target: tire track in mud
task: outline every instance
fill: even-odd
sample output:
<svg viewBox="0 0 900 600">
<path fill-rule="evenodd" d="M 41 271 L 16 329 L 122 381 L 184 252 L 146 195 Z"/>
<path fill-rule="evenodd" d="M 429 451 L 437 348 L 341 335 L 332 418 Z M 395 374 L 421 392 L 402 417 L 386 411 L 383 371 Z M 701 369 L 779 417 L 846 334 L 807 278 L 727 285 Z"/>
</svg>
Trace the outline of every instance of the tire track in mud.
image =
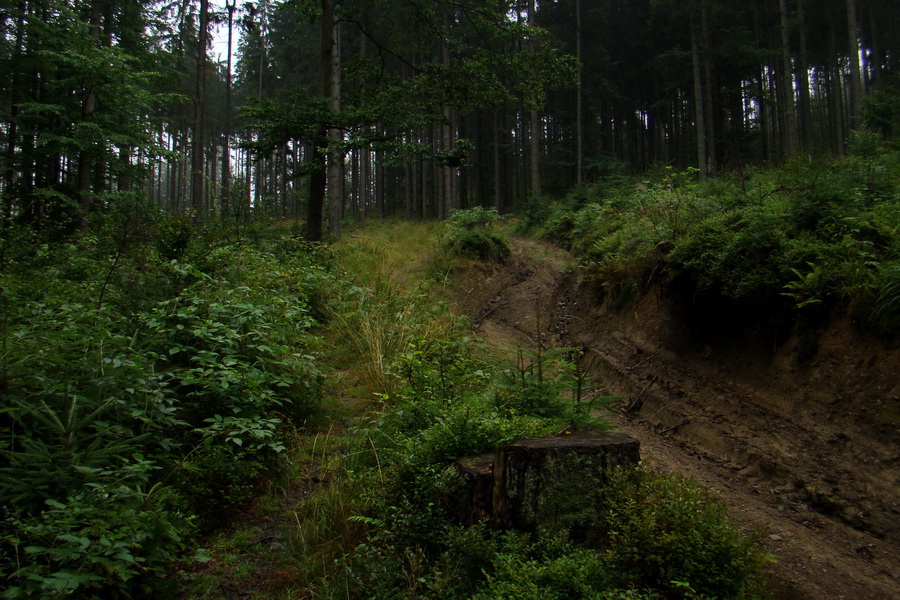
<svg viewBox="0 0 900 600">
<path fill-rule="evenodd" d="M 764 530 L 763 543 L 778 561 L 768 568 L 773 591 L 780 600 L 882 600 L 900 597 L 900 545 L 898 535 L 897 445 L 889 427 L 882 436 L 866 437 L 865 423 L 855 423 L 857 415 L 843 415 L 840 408 L 814 391 L 824 386 L 813 376 L 802 386 L 771 365 L 776 361 L 742 349 L 706 346 L 673 316 L 672 308 L 663 298 L 647 295 L 619 312 L 597 304 L 588 289 L 580 284 L 570 255 L 535 240 L 512 239 L 513 259 L 474 286 L 463 304 L 477 332 L 490 344 L 502 348 L 534 345 L 539 324 L 547 346 L 581 346 L 587 349 L 583 365 L 601 381 L 606 393 L 622 396 L 617 415 L 618 428 L 641 441 L 643 457 L 657 468 L 679 472 L 717 491 L 730 506 L 732 516 L 748 531 Z"/>
</svg>

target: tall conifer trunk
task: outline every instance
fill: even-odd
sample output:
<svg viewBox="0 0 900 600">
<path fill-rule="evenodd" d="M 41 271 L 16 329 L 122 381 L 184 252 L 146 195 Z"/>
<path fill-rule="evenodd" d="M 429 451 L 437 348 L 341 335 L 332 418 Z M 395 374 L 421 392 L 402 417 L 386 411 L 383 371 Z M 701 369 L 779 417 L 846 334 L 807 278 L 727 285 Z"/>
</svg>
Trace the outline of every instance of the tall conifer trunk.
<svg viewBox="0 0 900 600">
<path fill-rule="evenodd" d="M 208 8 L 208 0 L 200 0 L 200 6 L 197 57 L 197 67 L 194 106 L 192 146 L 191 153 L 191 196 L 194 222 L 200 222 L 204 217 L 204 139 L 205 117 L 205 83 L 206 73 L 209 13 Z"/>
<path fill-rule="evenodd" d="M 78 166 L 78 191 L 82 220 L 92 208 L 93 198 L 94 153 L 89 148 L 82 148 L 79 153 Z M 91 38 L 92 43 L 98 44 L 100 35 L 100 8 L 98 2 L 94 1 L 91 6 L 90 26 Z M 96 96 L 93 89 L 87 89 L 82 109 L 81 118 L 86 121 L 92 119 L 96 108 Z"/>
<path fill-rule="evenodd" d="M 797 84 L 798 96 L 798 105 L 797 118 L 799 145 L 802 150 L 809 151 L 811 144 L 811 113 L 809 67 L 806 24 L 804 6 L 804 0 L 797 0 L 797 9 L 800 50 L 798 58 L 798 80 Z"/>
<path fill-rule="evenodd" d="M 846 0 L 848 32 L 848 51 L 851 74 L 850 91 L 849 121 L 851 129 L 857 129 L 861 112 L 863 91 L 859 55 L 858 25 L 856 4 L 856 0 Z"/>
<path fill-rule="evenodd" d="M 232 210 L 230 203 L 231 165 L 231 150 L 230 146 L 231 140 L 233 115 L 232 70 L 233 17 L 236 9 L 236 0 L 226 1 L 226 9 L 228 13 L 227 57 L 226 80 L 225 113 L 225 125 L 223 149 L 221 181 L 221 215 L 223 219 L 227 218 Z"/>
<path fill-rule="evenodd" d="M 701 0 L 701 51 L 700 55 L 703 66 L 703 92 L 704 96 L 703 111 L 705 126 L 705 132 L 707 152 L 707 172 L 717 170 L 716 131 L 714 113 L 714 105 L 712 93 L 714 80 L 711 44 L 711 34 L 709 25 L 708 6 L 706 0 Z"/>
<path fill-rule="evenodd" d="M 318 127 L 313 144 L 310 160 L 311 165 L 308 204 L 307 227 L 307 238 L 311 241 L 321 241 L 323 236 L 323 220 L 327 186 L 327 160 L 329 127 L 323 122 Z M 321 34 L 319 58 L 319 94 L 326 98 L 331 92 L 335 27 L 335 10 L 338 0 L 321 0 L 322 14 L 320 29 Z"/>
<path fill-rule="evenodd" d="M 583 108 L 582 85 L 583 78 L 582 57 L 582 27 L 581 0 L 576 0 L 575 4 L 576 18 L 576 56 L 578 60 L 578 68 L 576 88 L 576 184 L 581 185 L 582 181 L 583 167 Z"/>
<path fill-rule="evenodd" d="M 335 238 L 339 237 L 341 233 L 341 220 L 343 216 L 344 176 L 343 160 L 345 156 L 340 148 L 343 133 L 337 128 L 331 128 L 328 133 L 330 142 L 329 149 L 327 171 L 327 190 L 329 202 L 329 235 Z M 331 108 L 336 114 L 341 108 L 340 25 L 336 20 L 333 24 L 331 40 L 332 46 L 330 60 L 330 71 L 328 89 Z"/>
<path fill-rule="evenodd" d="M 530 124 L 529 128 L 530 136 L 529 144 L 530 166 L 530 186 L 529 195 L 532 197 L 538 197 L 542 194 L 541 185 L 540 168 L 541 126 L 539 113 L 536 106 L 536 93 L 530 92 L 529 97 L 532 107 L 530 111 Z M 532 26 L 536 26 L 536 4 L 535 0 L 530 0 L 529 5 L 528 24 Z"/>
<path fill-rule="evenodd" d="M 2 224 L 6 225 L 12 220 L 13 212 L 13 193 L 16 182 L 17 174 L 21 167 L 16 165 L 16 149 L 18 142 L 18 125 L 20 90 L 22 83 L 21 70 L 15 69 L 13 73 L 10 92 L 9 115 L 9 123 L 7 131 L 7 146 L 5 156 L 3 197 L 4 195 L 4 204 Z M 13 62 L 18 63 L 23 55 L 27 5 L 25 0 L 20 0 L 18 7 L 19 13 L 16 20 L 15 46 L 13 56 Z"/>
<path fill-rule="evenodd" d="M 707 144 L 702 76 L 700 44 L 696 15 L 692 14 L 691 21 L 691 35 L 695 116 L 697 159 L 700 179 L 704 180 L 708 178 Z"/>
<path fill-rule="evenodd" d="M 781 108 L 784 124 L 784 144 L 785 154 L 789 157 L 795 154 L 798 145 L 797 136 L 794 100 L 794 86 L 792 60 L 790 45 L 790 33 L 789 14 L 786 0 L 779 0 L 782 55 L 782 70 L 781 87 L 783 91 Z"/>
</svg>

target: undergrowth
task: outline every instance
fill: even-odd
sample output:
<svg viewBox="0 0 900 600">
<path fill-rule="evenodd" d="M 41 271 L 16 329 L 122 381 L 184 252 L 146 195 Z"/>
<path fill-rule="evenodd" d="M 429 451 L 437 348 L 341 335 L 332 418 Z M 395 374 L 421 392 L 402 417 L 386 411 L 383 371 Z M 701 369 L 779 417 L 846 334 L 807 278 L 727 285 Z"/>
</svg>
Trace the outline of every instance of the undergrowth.
<svg viewBox="0 0 900 600">
<path fill-rule="evenodd" d="M 588 282 L 612 305 L 623 304 L 656 284 L 692 304 L 702 299 L 704 311 L 735 315 L 758 324 L 792 322 L 815 328 L 836 309 L 847 311 L 863 331 L 890 338 L 900 334 L 900 296 L 897 275 L 900 264 L 900 153 L 876 142 L 873 135 L 864 131 L 855 133 L 849 156 L 836 160 L 801 157 L 781 167 L 729 174 L 698 184 L 695 171 L 680 172 L 668 167 L 643 179 L 582 188 L 558 203 L 534 205 L 520 220 L 520 229 L 563 245 L 580 259 Z"/>
<path fill-rule="evenodd" d="M 606 428 L 601 411 L 607 401 L 579 368 L 578 350 L 521 349 L 512 363 L 495 357 L 472 335 L 468 321 L 434 299 L 457 260 L 471 265 L 472 256 L 436 260 L 434 252 L 451 233 L 437 225 L 382 224 L 343 240 L 331 250 L 302 242 L 287 229 L 263 223 L 237 230 L 216 226 L 199 230 L 178 219 L 110 215 L 109 220 L 69 239 L 10 246 L 20 232 L 6 230 L 0 276 L 2 328 L 0 442 L 3 514 L 0 529 L 0 574 L 6 583 L 3 597 L 160 597 L 195 579 L 181 596 L 214 597 L 228 584 L 258 580 L 264 563 L 267 575 L 258 597 L 383 598 L 704 598 L 714 591 L 721 598 L 756 598 L 758 568 L 766 557 L 728 522 L 717 499 L 676 479 L 642 470 L 619 477 L 607 493 L 618 516 L 607 524 L 608 545 L 587 547 L 550 533 L 535 536 L 465 524 L 452 500 L 461 485 L 454 461 L 519 439 L 583 427 Z M 268 515 L 278 526 L 245 519 L 228 528 L 229 516 L 249 511 Z M 321 411 L 323 395 L 332 396 L 330 414 Z M 208 549 L 197 548 L 202 535 L 211 541 Z"/>
<path fill-rule="evenodd" d="M 420 226 L 415 235 L 404 226 L 366 231 L 337 246 L 338 259 L 359 288 L 348 291 L 353 320 L 333 319 L 330 325 L 357 358 L 356 376 L 366 383 L 353 390 L 371 395 L 368 409 L 348 424 L 348 429 L 316 440 L 315 479 L 324 483 L 291 509 L 294 520 L 289 539 L 290 554 L 283 566 L 295 575 L 286 592 L 329 598 L 703 598 L 720 582 L 728 581 L 721 598 L 757 598 L 759 568 L 767 557 L 728 520 L 720 502 L 697 486 L 643 469 L 619 476 L 607 495 L 630 520 L 607 524 L 610 545 L 590 548 L 550 533 L 541 536 L 492 530 L 482 522 L 470 526 L 461 516 L 456 500 L 461 482 L 455 464 L 458 459 L 491 451 L 498 445 L 531 436 L 549 435 L 573 427 L 606 427 L 599 412 L 609 399 L 596 394 L 596 385 L 579 370 L 577 349 L 520 351 L 513 363 L 497 358 L 472 335 L 466 318 L 454 316 L 434 300 L 436 282 L 423 285 L 412 273 L 428 273 L 428 260 L 418 260 L 431 251 L 421 240 L 439 240 L 432 226 Z M 390 285 L 353 270 L 359 265 L 384 265 Z M 393 344 L 357 340 L 390 328 Z M 668 570 L 658 572 L 657 561 L 665 562 Z M 633 553 L 639 544 L 648 555 Z M 334 355 L 344 365 L 346 356 Z"/>
<path fill-rule="evenodd" d="M 438 254 L 437 260 L 444 263 L 460 257 L 491 263 L 503 262 L 510 257 L 511 251 L 504 235 L 495 229 L 502 219 L 495 208 L 474 207 L 470 209 L 453 211 L 445 223 L 440 241 L 442 252 Z"/>
<path fill-rule="evenodd" d="M 329 254 L 263 222 L 241 231 L 218 226 L 196 229 L 178 217 L 113 211 L 87 229 L 70 238 L 44 240 L 11 227 L 3 231 L 0 279 L 0 397 L 0 501 L 4 507 L 0 528 L 0 576 L 5 583 L 3 598 L 131 596 L 153 593 L 170 563 L 194 551 L 198 534 L 221 525 L 223 512 L 256 495 L 263 477 L 277 470 L 291 433 L 314 416 L 320 400 L 322 376 L 314 356 L 318 342 L 311 329 L 326 316 L 324 299 L 336 280 Z"/>
</svg>

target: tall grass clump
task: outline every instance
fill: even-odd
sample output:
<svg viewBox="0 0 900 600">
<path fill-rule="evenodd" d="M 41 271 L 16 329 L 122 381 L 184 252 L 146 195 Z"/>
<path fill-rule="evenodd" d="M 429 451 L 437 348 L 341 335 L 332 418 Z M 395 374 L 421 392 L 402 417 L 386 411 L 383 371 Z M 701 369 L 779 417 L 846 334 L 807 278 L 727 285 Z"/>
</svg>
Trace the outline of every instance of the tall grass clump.
<svg viewBox="0 0 900 600">
<path fill-rule="evenodd" d="M 426 294 L 431 266 L 431 252 L 438 234 L 436 224 L 398 223 L 374 226 L 338 243 L 336 247 L 341 268 L 352 277 L 352 283 L 331 306 L 332 329 L 339 340 L 349 342 L 353 360 L 363 366 L 361 376 L 369 393 L 389 393 L 396 379 L 390 372 L 390 366 L 416 338 L 430 339 L 444 336 L 457 325 L 443 306 L 431 302 Z"/>
</svg>

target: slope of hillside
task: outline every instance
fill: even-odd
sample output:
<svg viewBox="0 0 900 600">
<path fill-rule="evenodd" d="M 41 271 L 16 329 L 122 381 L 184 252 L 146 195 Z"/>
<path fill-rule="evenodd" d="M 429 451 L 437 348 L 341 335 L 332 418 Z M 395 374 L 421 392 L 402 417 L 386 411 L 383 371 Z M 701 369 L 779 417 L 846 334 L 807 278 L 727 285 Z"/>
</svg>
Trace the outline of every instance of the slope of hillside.
<svg viewBox="0 0 900 600">
<path fill-rule="evenodd" d="M 769 571 L 778 598 L 819 600 L 845 598 L 878 600 L 900 596 L 900 496 L 897 440 L 900 417 L 900 348 L 859 336 L 847 320 L 832 322 L 819 341 L 817 353 L 802 365 L 798 357 L 799 342 L 793 338 L 779 345 L 744 333 L 738 322 L 732 331 L 711 330 L 685 317 L 685 308 L 663 294 L 647 294 L 619 311 L 597 302 L 591 290 L 581 285 L 572 258 L 560 250 L 533 240 L 513 239 L 514 257 L 503 266 L 469 275 L 461 304 L 482 337 L 497 347 L 534 344 L 539 323 L 545 338 L 555 345 L 583 347 L 585 363 L 609 392 L 623 397 L 617 406 L 618 427 L 641 440 L 643 457 L 658 468 L 678 471 L 720 492 L 732 508 L 733 517 L 750 530 L 762 530 L 767 549 L 778 558 Z"/>
</svg>

